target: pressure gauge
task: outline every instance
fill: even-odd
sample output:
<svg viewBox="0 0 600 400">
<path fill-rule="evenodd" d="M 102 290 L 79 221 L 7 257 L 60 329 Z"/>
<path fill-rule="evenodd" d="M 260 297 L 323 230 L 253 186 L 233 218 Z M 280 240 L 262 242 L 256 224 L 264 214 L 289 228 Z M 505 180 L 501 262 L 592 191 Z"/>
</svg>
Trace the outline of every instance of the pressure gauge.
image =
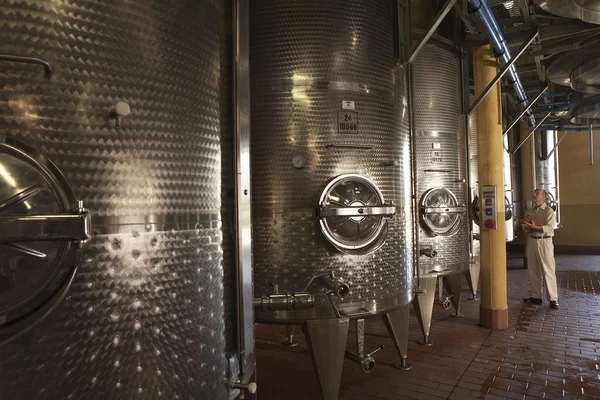
<svg viewBox="0 0 600 400">
<path fill-rule="evenodd" d="M 298 169 L 302 169 L 305 165 L 305 158 L 299 155 L 295 155 L 297 156 L 294 156 L 292 162 L 294 167 Z"/>
</svg>

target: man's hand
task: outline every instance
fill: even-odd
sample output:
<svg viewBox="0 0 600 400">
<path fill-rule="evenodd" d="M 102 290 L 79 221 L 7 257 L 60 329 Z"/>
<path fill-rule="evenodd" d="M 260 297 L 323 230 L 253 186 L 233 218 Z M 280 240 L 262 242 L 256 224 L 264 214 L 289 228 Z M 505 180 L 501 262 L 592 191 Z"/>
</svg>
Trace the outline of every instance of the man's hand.
<svg viewBox="0 0 600 400">
<path fill-rule="evenodd" d="M 538 231 L 542 231 L 544 229 L 540 226 L 536 225 L 534 221 L 530 221 L 532 222 L 523 222 L 523 224 L 527 227 L 523 227 L 526 232 Z"/>
</svg>

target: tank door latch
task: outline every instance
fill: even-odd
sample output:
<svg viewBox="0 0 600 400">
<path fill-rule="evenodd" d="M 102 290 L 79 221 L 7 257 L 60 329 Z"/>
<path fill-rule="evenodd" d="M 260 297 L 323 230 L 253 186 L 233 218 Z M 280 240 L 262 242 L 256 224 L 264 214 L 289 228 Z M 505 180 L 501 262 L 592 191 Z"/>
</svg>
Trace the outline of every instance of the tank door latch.
<svg viewBox="0 0 600 400">
<path fill-rule="evenodd" d="M 55 240 L 69 240 L 78 241 L 79 244 L 85 243 L 91 236 L 91 218 L 88 211 L 83 208 L 81 201 L 77 201 L 74 209 L 72 213 L 29 215 L 4 215 L 0 216 L 0 231 L 2 234 L 0 237 L 0 243 Z"/>
</svg>

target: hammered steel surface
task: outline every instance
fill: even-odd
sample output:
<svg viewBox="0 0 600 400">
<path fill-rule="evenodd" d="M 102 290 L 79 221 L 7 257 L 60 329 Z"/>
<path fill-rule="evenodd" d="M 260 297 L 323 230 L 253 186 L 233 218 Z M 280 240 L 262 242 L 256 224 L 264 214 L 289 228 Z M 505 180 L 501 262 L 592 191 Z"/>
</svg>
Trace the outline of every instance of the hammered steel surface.
<svg viewBox="0 0 600 400">
<path fill-rule="evenodd" d="M 233 18 L 226 17 L 221 19 L 219 36 L 220 42 L 220 73 L 218 85 L 220 92 L 220 102 L 219 111 L 221 136 L 220 134 L 221 198 L 221 218 L 223 222 L 221 229 L 223 233 L 222 242 L 222 264 L 227 267 L 223 269 L 223 281 L 225 316 L 225 336 L 227 350 L 234 349 L 237 345 L 237 313 L 235 265 L 236 251 L 234 247 L 235 239 L 234 213 L 236 206 L 234 194 L 235 187 L 234 152 L 234 120 L 232 102 L 232 97 L 226 94 L 233 93 Z M 223 17 L 233 15 L 233 2 L 217 3 L 222 6 Z"/>
<path fill-rule="evenodd" d="M 469 212 L 471 212 L 471 208 L 472 202 L 475 197 L 479 197 L 478 168 L 479 159 L 478 152 L 477 121 L 476 113 L 474 112 L 468 115 L 467 120 L 468 147 L 469 157 L 469 190 L 470 196 L 468 197 L 469 205 Z M 472 239 L 471 244 L 471 253 L 474 257 L 478 257 L 480 253 L 480 244 L 479 240 Z M 480 232 L 480 227 L 472 217 L 471 228 L 471 232 L 477 236 Z M 470 104 L 473 104 L 475 97 L 473 93 L 470 93 Z"/>
<path fill-rule="evenodd" d="M 523 197 L 522 182 L 522 166 L 520 160 L 520 150 L 513 156 L 514 160 L 511 165 L 513 182 L 513 228 L 516 238 L 522 237 L 523 233 L 519 219 L 523 216 L 522 208 L 524 203 L 528 198 L 529 196 Z M 520 134 L 518 129 L 513 129 L 506 135 L 509 135 L 509 148 L 514 148 L 519 141 L 516 137 Z M 529 150 L 527 145 L 521 148 Z"/>
<path fill-rule="evenodd" d="M 415 128 L 414 143 L 416 154 L 415 162 L 417 166 L 417 198 L 419 202 L 425 193 L 433 187 L 445 187 L 455 195 L 459 205 L 467 206 L 468 196 L 466 149 L 466 124 L 461 112 L 461 100 L 460 61 L 456 53 L 441 46 L 428 44 L 423 49 L 415 61 L 413 77 L 414 105 L 413 111 Z M 419 256 L 419 270 L 421 275 L 459 272 L 468 269 L 469 251 L 469 231 L 467 214 L 463 213 L 458 231 L 453 236 L 436 236 L 421 222 L 419 232 L 419 249 L 432 249 L 437 251 L 437 257 Z"/>
<path fill-rule="evenodd" d="M 6 0 L 0 3 L 1 53 L 42 58 L 51 63 L 55 72 L 48 78 L 40 66 L 3 62 L 0 72 L 0 131 L 34 146 L 62 170 L 77 196 L 92 213 L 94 233 L 68 295 L 55 311 L 29 335 L 0 349 L 0 391 L 15 399 L 156 399 L 227 399 L 230 393 L 218 381 L 228 374 L 227 359 L 232 331 L 226 327 L 225 304 L 233 301 L 231 291 L 224 291 L 224 271 L 233 267 L 223 253 L 230 234 L 221 212 L 227 180 L 221 178 L 232 171 L 222 159 L 223 134 L 220 108 L 231 106 L 223 100 L 221 58 L 229 52 L 223 48 L 224 2 L 215 0 L 169 2 L 148 0 L 52 2 Z M 132 113 L 121 119 L 118 128 L 107 114 L 117 101 L 127 101 Z"/>
<path fill-rule="evenodd" d="M 340 306 L 351 303 L 363 304 L 373 300 L 398 307 L 409 303 L 412 297 L 412 220 L 407 88 L 403 70 L 398 67 L 395 48 L 394 1 L 272 1 L 251 1 L 251 39 L 253 238 L 255 289 L 257 296 L 274 292 L 271 283 L 278 285 L 279 292 L 302 291 L 312 276 L 332 271 L 350 287 L 350 293 L 340 302 Z M 396 214 L 389 222 L 387 241 L 378 251 L 365 255 L 342 255 L 327 242 L 320 231 L 315 213 L 321 193 L 334 177 L 347 173 L 360 174 L 372 180 L 381 191 L 386 202 L 395 202 Z M 342 101 L 354 101 L 359 130 L 348 133 L 338 133 L 338 112 L 342 112 Z M 317 282 L 306 289 L 317 296 L 313 317 L 330 317 L 334 315 L 322 286 Z M 298 318 L 301 312 L 279 313 L 277 319 Z M 272 315 L 257 313 L 258 321 L 272 319 Z"/>
<path fill-rule="evenodd" d="M 515 240 L 514 221 L 513 213 L 514 203 L 514 194 L 513 189 L 511 159 L 508 134 L 503 136 L 503 174 L 504 190 L 505 216 L 505 240 L 508 242 Z"/>
<path fill-rule="evenodd" d="M 535 174 L 536 178 L 536 186 L 545 190 L 552 200 L 557 198 L 557 189 L 555 161 L 554 157 L 556 156 L 557 152 L 553 152 L 551 156 L 546 160 L 547 157 L 554 147 L 556 139 L 556 131 L 550 130 L 540 131 L 534 135 L 536 151 L 536 160 L 535 164 L 536 168 Z M 530 199 L 531 195 L 527 197 Z"/>
</svg>

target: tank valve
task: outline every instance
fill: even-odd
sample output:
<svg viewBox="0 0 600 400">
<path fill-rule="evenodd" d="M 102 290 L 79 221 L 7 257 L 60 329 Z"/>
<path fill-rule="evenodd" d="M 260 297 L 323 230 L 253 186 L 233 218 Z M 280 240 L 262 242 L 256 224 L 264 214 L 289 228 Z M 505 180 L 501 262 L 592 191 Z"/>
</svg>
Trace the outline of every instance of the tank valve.
<svg viewBox="0 0 600 400">
<path fill-rule="evenodd" d="M 331 289 L 336 296 L 342 298 L 346 296 L 349 292 L 349 286 L 345 283 L 339 279 L 334 276 L 332 271 L 332 273 L 325 275 L 321 277 L 323 283 L 327 288 Z"/>
<path fill-rule="evenodd" d="M 420 255 L 424 255 L 430 258 L 436 257 L 438 253 L 436 249 L 435 251 L 433 248 L 423 248 L 425 249 L 420 249 Z"/>
<path fill-rule="evenodd" d="M 224 378 L 220 382 L 233 389 L 240 389 L 249 393 L 252 394 L 256 393 L 257 387 L 256 383 L 252 382 L 250 382 L 246 384 L 238 382 L 234 382 Z"/>
<path fill-rule="evenodd" d="M 359 364 L 363 372 L 370 373 L 374 371 L 376 366 L 376 362 L 372 355 L 377 352 L 383 349 L 385 345 L 381 345 L 366 355 L 356 354 L 346 350 L 346 357 L 351 360 Z"/>
<path fill-rule="evenodd" d="M 449 297 L 446 297 L 443 302 L 443 308 L 446 310 L 450 309 L 451 305 L 451 301 Z"/>
<path fill-rule="evenodd" d="M 121 116 L 122 117 L 127 116 L 130 112 L 131 111 L 130 107 L 128 103 L 123 101 L 120 101 L 115 105 L 113 109 L 110 110 L 109 114 L 110 118 L 114 119 L 115 121 L 115 126 L 119 126 L 120 125 L 119 121 Z"/>
<path fill-rule="evenodd" d="M 455 294 L 452 294 L 442 299 L 440 299 L 438 304 L 441 304 L 444 309 L 446 310 L 450 309 L 451 305 L 452 305 L 451 300 L 454 295 Z"/>
<path fill-rule="evenodd" d="M 377 352 L 385 348 L 383 344 L 378 347 L 366 355 L 364 359 L 361 362 L 361 368 L 363 372 L 368 373 L 372 372 L 375 368 L 376 363 L 372 355 Z"/>
<path fill-rule="evenodd" d="M 309 292 L 295 292 L 297 293 L 273 294 L 254 299 L 254 307 L 259 308 L 263 311 L 295 310 L 309 309 L 314 307 L 314 298 Z"/>
<path fill-rule="evenodd" d="M 357 351 L 358 352 L 354 353 L 348 350 L 345 351 L 345 356 L 349 359 L 359 364 L 364 373 L 368 373 L 372 372 L 376 366 L 376 361 L 372 356 L 377 352 L 385 348 L 383 344 L 374 349 L 365 355 L 364 350 L 364 332 L 365 324 L 364 319 L 356 319 L 356 326 Z"/>
</svg>

